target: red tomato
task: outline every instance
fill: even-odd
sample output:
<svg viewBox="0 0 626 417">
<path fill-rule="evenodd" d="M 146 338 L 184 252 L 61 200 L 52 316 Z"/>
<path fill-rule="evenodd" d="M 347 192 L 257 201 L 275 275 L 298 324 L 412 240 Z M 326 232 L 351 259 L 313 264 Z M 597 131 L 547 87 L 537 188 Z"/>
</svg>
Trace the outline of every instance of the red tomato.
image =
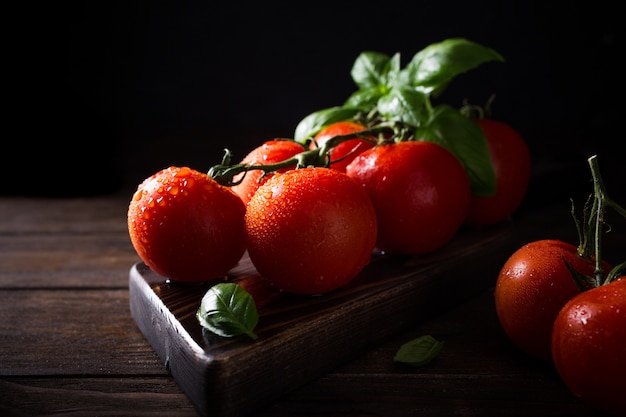
<svg viewBox="0 0 626 417">
<path fill-rule="evenodd" d="M 227 187 L 220 185 L 207 175 L 187 167 L 170 167 L 156 173 L 143 181 L 138 187 L 129 205 L 127 219 L 130 239 L 137 253 L 147 266 L 159 274 L 174 281 L 191 282 L 207 281 L 222 276 L 235 266 L 245 251 L 245 234 L 244 221 L 245 207 L 240 198 Z"/>
<path fill-rule="evenodd" d="M 564 261 L 568 262 L 574 269 L 583 274 L 593 276 L 595 264 L 578 256 L 576 246 L 559 240 L 548 240 L 530 242 L 513 253 L 503 266 L 497 278 L 495 290 L 495 304 L 497 315 L 503 329 L 512 342 L 522 351 L 531 356 L 544 361 L 551 361 L 551 337 L 553 323 L 559 311 L 565 303 L 580 292 Z M 605 271 L 611 270 L 610 266 L 606 263 Z"/>
<path fill-rule="evenodd" d="M 557 371 L 571 392 L 592 406 L 616 416 L 626 416 L 626 275 L 618 280 L 586 291 L 578 295 L 566 303 L 555 319 L 552 336 L 552 354 Z"/>
<path fill-rule="evenodd" d="M 496 176 L 496 191 L 494 195 L 486 197 L 472 196 L 466 220 L 467 224 L 475 226 L 485 226 L 495 224 L 509 218 L 521 204 L 526 193 L 530 179 L 531 163 L 530 152 L 525 141 L 518 132 L 508 125 L 502 122 L 490 119 L 474 119 L 482 129 L 487 141 Z"/>
<path fill-rule="evenodd" d="M 300 144 L 291 140 L 274 139 L 265 142 L 253 150 L 242 159 L 241 163 L 253 165 L 268 165 L 278 163 L 286 160 L 304 151 L 304 147 Z M 243 180 L 237 185 L 231 187 L 234 192 L 239 195 L 243 202 L 247 204 L 260 185 L 269 179 L 273 174 L 270 173 L 261 179 L 264 173 L 262 170 L 251 170 L 245 173 L 245 178 L 242 173 L 234 178 L 235 181 L 243 177 Z M 284 172 L 295 167 L 295 165 L 281 169 L 276 172 Z"/>
<path fill-rule="evenodd" d="M 364 139 L 356 138 L 342 142 L 330 150 L 331 168 L 344 172 L 347 166 L 357 155 L 365 150 L 373 147 L 374 143 Z M 311 148 L 320 147 L 330 139 L 337 136 L 363 131 L 366 127 L 351 121 L 341 121 L 329 125 L 316 134 L 314 138 L 315 143 L 312 143 Z M 377 139 L 371 136 L 371 138 L 374 142 Z"/>
<path fill-rule="evenodd" d="M 378 220 L 377 248 L 384 252 L 403 254 L 423 254 L 437 250 L 447 243 L 456 233 L 463 223 L 470 198 L 470 182 L 467 174 L 459 160 L 443 147 L 433 143 L 421 141 L 409 141 L 376 146 L 359 154 L 347 168 L 346 173 L 364 187 L 373 202 Z"/>
<path fill-rule="evenodd" d="M 275 175 L 259 188 L 248 204 L 245 217 L 247 234 L 247 246 L 250 258 L 260 274 L 272 282 L 277 287 L 287 292 L 306 295 L 323 294 L 339 288 L 350 282 L 370 260 L 376 237 L 376 218 L 372 204 L 364 190 L 353 180 L 341 172 L 328 168 L 315 167 L 297 169 Z"/>
</svg>

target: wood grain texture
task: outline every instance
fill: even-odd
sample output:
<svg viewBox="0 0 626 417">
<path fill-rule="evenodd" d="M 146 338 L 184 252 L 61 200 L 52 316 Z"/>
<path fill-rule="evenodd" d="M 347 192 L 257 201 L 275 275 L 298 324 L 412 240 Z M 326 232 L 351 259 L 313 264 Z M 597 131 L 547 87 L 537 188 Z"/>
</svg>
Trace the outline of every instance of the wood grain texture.
<svg viewBox="0 0 626 417">
<path fill-rule="evenodd" d="M 70 415 L 77 416 L 198 416 L 195 406 L 135 323 L 130 311 L 129 270 L 138 260 L 127 237 L 125 215 L 129 194 L 123 193 L 104 197 L 59 199 L 10 197 L 0 197 L 0 416 L 21 416 Z M 440 273 L 445 279 L 462 279 L 462 286 L 442 285 L 436 298 L 417 306 L 425 310 L 385 339 L 353 352 L 327 372 L 322 371 L 276 398 L 269 398 L 249 415 L 253 417 L 379 416 L 396 417 L 423 415 L 435 417 L 497 415 L 551 417 L 602 417 L 569 394 L 551 368 L 539 365 L 520 354 L 501 332 L 493 309 L 491 283 L 495 282 L 495 270 L 505 257 L 486 250 L 483 256 L 469 257 L 469 267 L 455 276 L 433 269 L 428 273 Z M 515 246 L 537 238 L 576 238 L 569 212 L 568 202 L 519 214 L 510 225 Z M 404 367 L 391 361 L 400 344 L 424 334 L 431 334 L 446 343 L 439 357 L 428 366 L 416 369 Z M 276 299 L 269 293 L 267 309 L 263 308 L 263 337 L 280 337 L 285 332 L 283 312 L 289 311 L 289 301 Z M 622 259 L 626 237 L 622 219 L 612 218 L 614 229 L 605 236 L 607 258 Z M 307 369 L 284 365 L 273 370 L 276 382 L 291 372 L 301 376 Z M 177 320 L 190 320 L 190 305 L 183 300 L 172 309 Z M 319 299 L 301 313 L 314 323 L 316 311 L 325 307 Z M 305 349 L 299 337 L 292 337 L 282 349 L 290 347 Z M 368 331 L 371 336 L 385 328 L 381 317 Z M 461 301 L 429 308 L 437 299 L 446 302 L 449 296 Z M 325 336 L 328 344 L 341 350 L 341 339 Z M 269 389 L 254 381 L 246 393 Z M 345 331 L 347 335 L 361 342 L 365 336 Z M 361 321 L 364 313 L 354 310 L 352 319 Z M 196 328 L 192 341 L 205 340 Z M 250 265 L 243 264 L 237 273 L 242 275 Z M 421 261 L 441 265 L 435 258 Z M 334 302 L 346 302 L 339 294 Z M 172 298 L 182 300 L 174 291 Z M 410 267 L 423 268 L 418 262 Z M 466 250 L 476 250 L 463 243 Z"/>
<path fill-rule="evenodd" d="M 202 297 L 213 283 L 194 285 L 170 283 L 140 262 L 131 269 L 129 281 L 131 314 L 150 343 L 203 416 L 229 417 L 248 414 L 299 386 L 330 371 L 341 364 L 408 327 L 452 306 L 494 283 L 495 271 L 478 280 L 466 280 L 467 274 L 499 265 L 492 260 L 505 256 L 512 244 L 510 225 L 506 223 L 501 226 L 480 231 L 464 230 L 443 249 L 427 256 L 399 257 L 374 255 L 371 262 L 349 285 L 337 291 L 319 297 L 303 297 L 280 293 L 259 308 L 259 324 L 255 330 L 260 339 L 253 342 L 246 338 L 219 338 L 202 331 L 195 316 Z M 244 256 L 239 266 L 232 271 L 229 278 L 239 282 L 258 278 L 249 258 Z"/>
<path fill-rule="evenodd" d="M 24 377 L 0 379 L 0 416 L 32 416 L 55 415 L 90 416 L 106 415 L 129 416 L 197 417 L 197 412 L 189 400 L 180 390 L 173 379 L 166 375 L 159 377 L 144 376 L 114 375 L 107 378 L 81 376 L 77 377 L 31 378 Z"/>
<path fill-rule="evenodd" d="M 362 354 L 331 372 L 282 397 L 281 401 L 260 409 L 255 417 L 268 417 L 276 415 L 307 416 L 303 410 L 312 409 L 321 416 L 325 410 L 328 415 L 406 417 L 413 416 L 532 416 L 557 416 L 600 417 L 604 415 L 572 397 L 562 384 L 551 366 L 534 361 L 514 349 L 499 327 L 492 300 L 492 291 L 488 290 L 456 307 L 436 315 L 433 319 L 422 322 L 389 339 L 383 344 Z M 393 356 L 401 344 L 424 334 L 430 334 L 444 342 L 444 349 L 430 364 L 416 369 L 392 361 Z"/>
<path fill-rule="evenodd" d="M 0 374 L 7 376 L 58 375 L 87 375 L 135 373 L 150 373 L 164 375 L 166 371 L 144 340 L 130 316 L 127 290 L 91 290 L 61 289 L 51 290 L 27 289 L 23 290 L 0 291 L 0 343 L 3 359 L 0 363 Z"/>
</svg>

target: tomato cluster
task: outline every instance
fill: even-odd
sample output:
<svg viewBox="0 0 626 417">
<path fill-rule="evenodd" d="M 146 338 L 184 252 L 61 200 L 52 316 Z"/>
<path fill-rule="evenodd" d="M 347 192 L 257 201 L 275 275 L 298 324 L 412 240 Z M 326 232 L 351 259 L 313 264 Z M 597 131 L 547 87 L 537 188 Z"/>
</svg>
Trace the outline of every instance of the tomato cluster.
<svg viewBox="0 0 626 417">
<path fill-rule="evenodd" d="M 328 293 L 347 284 L 366 266 L 375 250 L 385 254 L 420 255 L 438 250 L 447 244 L 462 227 L 483 227 L 506 220 L 520 205 L 530 176 L 528 149 L 522 138 L 508 125 L 494 120 L 471 117 L 450 106 L 430 102 L 456 76 L 486 62 L 504 60 L 497 52 L 459 37 L 431 45 L 416 54 L 403 69 L 399 64 L 399 54 L 392 57 L 367 51 L 358 56 L 350 73 L 358 88 L 343 105 L 316 111 L 303 118 L 294 131 L 294 138 L 265 140 L 234 165 L 229 152 L 205 174 L 187 167 L 171 167 L 156 173 L 139 185 L 128 209 L 128 226 L 131 240 L 141 259 L 155 271 L 173 281 L 194 282 L 219 278 L 235 265 L 246 250 L 259 273 L 285 292 L 308 295 Z"/>
<path fill-rule="evenodd" d="M 140 184 L 129 206 L 128 224 L 131 240 L 139 255 L 153 270 L 174 281 L 193 282 L 214 279 L 224 274 L 235 265 L 246 249 L 258 272 L 280 289 L 290 293 L 310 295 L 327 293 L 348 284 L 368 263 L 375 249 L 385 254 L 422 255 L 441 249 L 468 221 L 468 213 L 474 197 L 467 169 L 453 153 L 439 144 L 424 140 L 400 138 L 389 127 L 369 128 L 352 120 L 331 123 L 305 144 L 288 139 L 272 139 L 258 145 L 236 165 L 224 160 L 207 174 L 185 167 L 171 167 L 155 174 Z M 483 224 L 495 223 L 503 220 L 501 210 Z M 498 136 L 490 135 L 490 141 L 500 141 Z M 528 176 L 528 171 L 515 171 L 522 176 Z"/>
<path fill-rule="evenodd" d="M 510 339 L 525 353 L 540 360 L 550 361 L 552 357 L 551 350 L 551 342 L 553 322 L 563 305 L 573 297 L 581 292 L 570 272 L 568 265 L 584 275 L 594 275 L 595 263 L 578 255 L 578 248 L 570 243 L 553 239 L 546 239 L 531 242 L 521 247 L 510 256 L 501 269 L 495 287 L 495 306 L 500 323 Z M 608 271 L 612 267 L 605 262 L 603 270 Z"/>
<path fill-rule="evenodd" d="M 578 227 L 581 239 L 578 246 L 556 239 L 537 240 L 523 246 L 513 253 L 503 266 L 497 279 L 494 295 L 497 316 L 506 334 L 519 349 L 530 356 L 554 365 L 566 386 L 577 396 L 596 408 L 618 416 L 626 416 L 626 377 L 626 275 L 626 262 L 614 267 L 601 257 L 601 237 L 606 208 L 614 208 L 626 218 L 626 210 L 609 198 L 603 186 L 594 156 L 589 159 L 594 177 L 594 189 L 593 204 L 588 204 L 585 209 L 583 227 Z"/>
</svg>

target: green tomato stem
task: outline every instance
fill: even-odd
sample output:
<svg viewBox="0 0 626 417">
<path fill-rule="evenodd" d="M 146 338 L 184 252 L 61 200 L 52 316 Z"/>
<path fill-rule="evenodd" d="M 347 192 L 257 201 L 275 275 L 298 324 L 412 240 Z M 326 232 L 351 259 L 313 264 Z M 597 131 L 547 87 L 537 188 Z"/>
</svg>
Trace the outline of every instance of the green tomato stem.
<svg viewBox="0 0 626 417">
<path fill-rule="evenodd" d="M 230 164 L 232 155 L 228 149 L 225 150 L 225 154 L 220 164 L 212 166 L 208 171 L 208 175 L 221 185 L 230 186 L 236 185 L 243 180 L 243 176 L 237 180 L 233 180 L 237 175 L 252 170 L 260 170 L 267 174 L 286 168 L 293 166 L 296 168 L 313 167 L 328 167 L 330 163 L 330 151 L 335 147 L 341 143 L 352 139 L 359 138 L 370 142 L 376 145 L 393 140 L 398 137 L 406 137 L 406 129 L 400 122 L 383 122 L 371 128 L 361 131 L 332 137 L 320 147 L 301 152 L 292 157 L 276 163 L 263 165 L 242 163 L 233 165 Z M 389 140 L 385 137 L 390 135 Z M 376 140 L 371 138 L 376 136 Z"/>
<path fill-rule="evenodd" d="M 579 248 L 579 253 L 582 251 L 583 256 L 588 256 L 587 239 L 593 239 L 594 244 L 595 266 L 594 276 L 595 286 L 599 286 L 609 282 L 616 274 L 612 272 L 603 283 L 604 272 L 602 265 L 602 237 L 604 221 L 604 215 L 607 208 L 612 208 L 626 218 L 626 210 L 608 196 L 601 176 L 596 154 L 587 159 L 592 173 L 594 188 L 594 197 L 593 204 L 589 218 L 586 223 L 590 226 L 583 242 Z M 620 264 L 617 268 L 623 269 L 625 264 Z"/>
</svg>

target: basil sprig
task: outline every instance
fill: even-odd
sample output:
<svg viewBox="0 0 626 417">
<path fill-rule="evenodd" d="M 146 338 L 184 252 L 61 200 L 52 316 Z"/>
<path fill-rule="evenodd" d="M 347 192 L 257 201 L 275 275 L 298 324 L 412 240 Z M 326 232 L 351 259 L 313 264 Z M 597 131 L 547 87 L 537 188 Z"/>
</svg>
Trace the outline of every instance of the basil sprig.
<svg viewBox="0 0 626 417">
<path fill-rule="evenodd" d="M 356 59 L 351 70 L 351 77 L 358 88 L 342 105 L 331 107 L 314 112 L 303 118 L 295 128 L 294 140 L 304 143 L 325 127 L 334 122 L 351 119 L 360 114 L 376 114 L 385 121 L 398 121 L 413 129 L 415 139 L 434 142 L 449 150 L 458 158 L 469 174 L 473 195 L 488 196 L 495 192 L 496 178 L 486 139 L 481 129 L 459 110 L 443 104 L 434 107 L 430 99 L 437 96 L 459 75 L 490 61 L 504 62 L 504 58 L 494 50 L 463 38 L 451 38 L 428 46 L 417 53 L 406 66 L 402 69 L 399 52 L 392 56 L 377 52 L 363 52 Z"/>
<path fill-rule="evenodd" d="M 253 331 L 258 322 L 258 314 L 253 297 L 239 285 L 234 283 L 219 283 L 210 288 L 203 297 L 199 308 L 197 311 L 196 316 L 201 326 L 218 335 L 224 337 L 232 337 L 245 334 L 254 340 L 259 337 Z"/>
</svg>

